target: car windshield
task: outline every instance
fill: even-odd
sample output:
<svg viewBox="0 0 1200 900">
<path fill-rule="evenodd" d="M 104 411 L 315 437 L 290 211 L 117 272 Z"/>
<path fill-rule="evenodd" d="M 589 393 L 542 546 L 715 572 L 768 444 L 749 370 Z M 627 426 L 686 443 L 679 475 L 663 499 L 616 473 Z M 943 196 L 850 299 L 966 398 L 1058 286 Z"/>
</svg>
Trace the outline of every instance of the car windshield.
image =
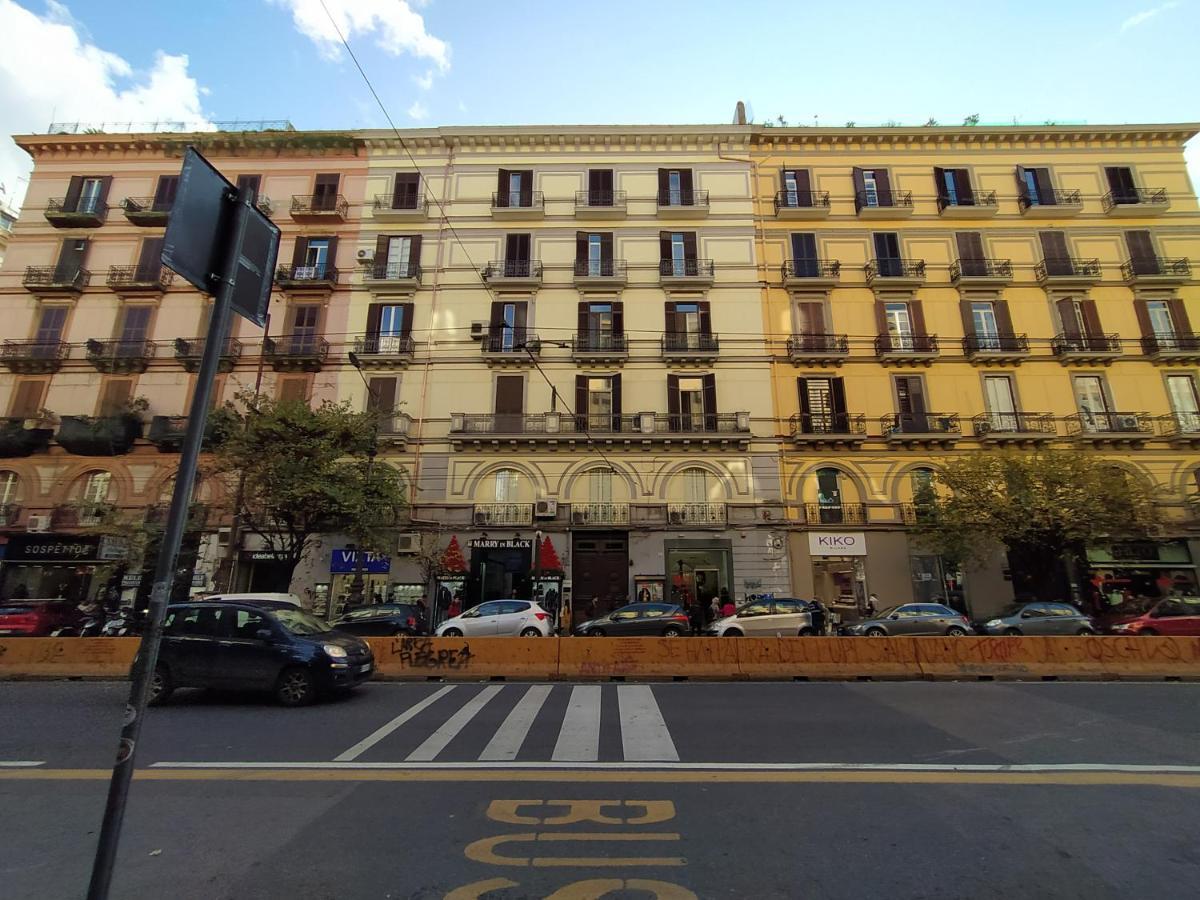
<svg viewBox="0 0 1200 900">
<path fill-rule="evenodd" d="M 313 635 L 325 633 L 332 630 L 328 624 L 307 612 L 297 609 L 281 609 L 274 611 L 275 618 L 291 633 L 298 635 Z"/>
<path fill-rule="evenodd" d="M 884 618 L 898 611 L 901 607 L 898 605 L 879 610 L 874 616 L 874 618 Z"/>
</svg>

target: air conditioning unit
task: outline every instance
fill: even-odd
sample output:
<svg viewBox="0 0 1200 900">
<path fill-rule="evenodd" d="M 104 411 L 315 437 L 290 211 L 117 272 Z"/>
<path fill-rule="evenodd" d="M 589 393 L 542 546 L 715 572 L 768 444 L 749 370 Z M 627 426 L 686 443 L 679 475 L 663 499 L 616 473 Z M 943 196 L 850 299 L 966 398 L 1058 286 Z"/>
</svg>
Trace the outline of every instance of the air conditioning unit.
<svg viewBox="0 0 1200 900">
<path fill-rule="evenodd" d="M 49 515 L 29 515 L 27 523 L 27 532 L 34 533 L 44 533 L 50 531 L 52 523 L 52 517 Z"/>
<path fill-rule="evenodd" d="M 554 518 L 557 514 L 557 501 L 550 499 L 540 499 L 535 502 L 534 511 L 535 518 Z"/>
<path fill-rule="evenodd" d="M 372 250 L 364 249 L 360 249 L 357 253 L 357 259 L 361 262 L 369 261 L 373 256 Z"/>
<path fill-rule="evenodd" d="M 483 321 L 472 321 L 470 328 L 470 335 L 472 339 L 481 340 L 484 336 L 486 331 L 487 323 Z"/>
<path fill-rule="evenodd" d="M 489 513 L 483 510 L 475 510 L 473 517 L 474 525 L 485 526 L 489 524 Z"/>
<path fill-rule="evenodd" d="M 588 511 L 583 509 L 572 511 L 572 524 L 577 525 L 586 525 L 589 521 Z"/>
<path fill-rule="evenodd" d="M 402 533 L 397 536 L 397 543 L 396 550 L 397 554 L 412 554 L 417 553 L 420 547 L 420 536 L 416 533 Z"/>
</svg>

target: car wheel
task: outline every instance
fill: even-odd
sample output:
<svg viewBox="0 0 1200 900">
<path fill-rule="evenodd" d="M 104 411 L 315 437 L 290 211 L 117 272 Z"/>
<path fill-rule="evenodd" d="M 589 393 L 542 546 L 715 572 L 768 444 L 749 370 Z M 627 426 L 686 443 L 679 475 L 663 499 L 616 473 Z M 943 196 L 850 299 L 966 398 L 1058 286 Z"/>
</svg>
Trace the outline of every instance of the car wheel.
<svg viewBox="0 0 1200 900">
<path fill-rule="evenodd" d="M 173 692 L 174 688 L 169 672 L 163 664 L 157 664 L 150 678 L 148 705 L 159 705 L 166 702 Z"/>
<path fill-rule="evenodd" d="M 960 626 L 952 626 L 946 630 L 946 636 L 959 637 L 967 635 L 967 630 Z"/>
<path fill-rule="evenodd" d="M 727 629 L 722 636 L 727 637 L 744 637 L 743 633 L 737 629 Z"/>
<path fill-rule="evenodd" d="M 1096 633 L 1093 628 L 1088 627 L 1084 626 L 1077 629 L 1075 633 L 1078 636 L 1094 635 Z"/>
<path fill-rule="evenodd" d="M 588 631 L 588 636 L 597 637 L 604 637 L 606 634 L 603 628 L 595 628 Z"/>
<path fill-rule="evenodd" d="M 1009 627 L 1004 630 L 1003 634 L 1007 636 L 1020 636 L 1022 633 L 1019 628 L 1013 627 Z"/>
<path fill-rule="evenodd" d="M 316 687 L 313 677 L 307 669 L 298 667 L 286 669 L 281 674 L 276 685 L 275 692 L 276 698 L 281 705 L 289 707 L 296 707 L 305 705 L 312 702 L 316 695 Z"/>
<path fill-rule="evenodd" d="M 460 629 L 451 627 L 444 630 L 439 636 L 446 637 L 462 637 L 463 633 Z"/>
<path fill-rule="evenodd" d="M 524 628 L 520 633 L 520 637 L 541 637 L 542 635 L 538 629 L 533 627 Z"/>
<path fill-rule="evenodd" d="M 679 637 L 683 634 L 682 630 L 674 626 L 667 626 L 662 633 L 664 637 Z"/>
<path fill-rule="evenodd" d="M 880 627 L 871 627 L 864 634 L 869 637 L 886 637 L 886 631 Z"/>
<path fill-rule="evenodd" d="M 799 629 L 798 635 L 802 637 L 810 636 L 814 636 L 816 633 L 812 627 L 806 626 Z"/>
</svg>

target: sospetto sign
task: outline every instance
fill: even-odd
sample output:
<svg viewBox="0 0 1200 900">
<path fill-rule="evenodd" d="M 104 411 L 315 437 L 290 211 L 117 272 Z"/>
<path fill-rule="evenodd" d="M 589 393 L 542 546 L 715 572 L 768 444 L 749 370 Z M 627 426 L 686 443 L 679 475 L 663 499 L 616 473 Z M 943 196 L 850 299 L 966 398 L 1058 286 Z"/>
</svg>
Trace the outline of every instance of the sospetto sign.
<svg viewBox="0 0 1200 900">
<path fill-rule="evenodd" d="M 101 558 L 99 551 L 101 541 L 100 537 L 82 537 L 47 535 L 20 535 L 9 538 L 5 550 L 4 557 L 8 562 L 27 561 L 50 562 L 66 562 L 95 561 Z"/>
<path fill-rule="evenodd" d="M 865 536 L 864 532 L 810 532 L 808 536 L 810 556 L 866 556 Z"/>
</svg>

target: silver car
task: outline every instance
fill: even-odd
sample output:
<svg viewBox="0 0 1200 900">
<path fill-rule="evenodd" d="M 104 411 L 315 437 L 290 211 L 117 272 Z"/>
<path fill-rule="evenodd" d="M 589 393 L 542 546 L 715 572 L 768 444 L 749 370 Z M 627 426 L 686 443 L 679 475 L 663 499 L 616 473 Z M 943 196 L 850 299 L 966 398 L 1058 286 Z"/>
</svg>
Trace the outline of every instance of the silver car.
<svg viewBox="0 0 1200 900">
<path fill-rule="evenodd" d="M 976 625 L 980 634 L 1001 635 L 1077 635 L 1096 634 L 1097 630 L 1090 618 L 1070 604 L 1057 602 L 1031 602 L 1011 605 L 994 617 Z"/>
<path fill-rule="evenodd" d="M 703 633 L 709 636 L 809 636 L 817 633 L 808 601 L 790 598 L 776 598 L 751 601 L 741 606 L 734 615 L 716 620 L 710 624 Z"/>
<path fill-rule="evenodd" d="M 871 637 L 935 635 L 964 636 L 972 630 L 968 619 L 945 605 L 930 603 L 909 603 L 882 610 L 873 617 L 845 627 L 844 633 L 850 635 L 863 635 Z"/>
</svg>

